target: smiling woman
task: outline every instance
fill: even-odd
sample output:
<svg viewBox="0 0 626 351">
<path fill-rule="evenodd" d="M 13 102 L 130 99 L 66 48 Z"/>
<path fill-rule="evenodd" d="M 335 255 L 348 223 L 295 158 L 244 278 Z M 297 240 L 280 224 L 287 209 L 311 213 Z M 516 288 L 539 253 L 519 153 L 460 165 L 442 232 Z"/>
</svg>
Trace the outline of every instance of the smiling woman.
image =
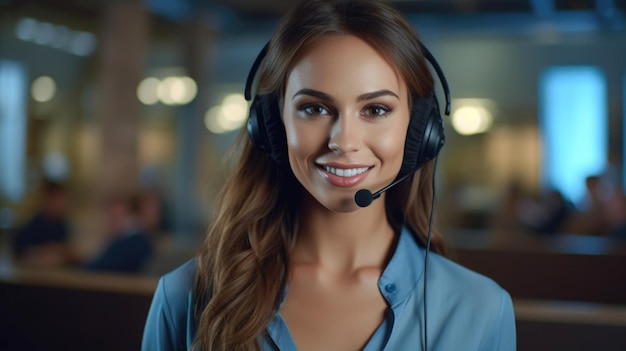
<svg viewBox="0 0 626 351">
<path fill-rule="evenodd" d="M 406 85 L 385 58 L 363 40 L 353 35 L 327 35 L 305 46 L 287 78 L 282 116 L 286 132 L 289 163 L 297 179 L 306 190 L 305 196 L 311 196 L 316 200 L 308 202 L 313 205 L 317 204 L 332 211 L 353 212 L 357 206 L 353 200 L 356 186 L 377 189 L 393 181 L 399 172 L 403 157 L 404 142 L 409 124 L 409 96 Z M 384 203 L 379 202 L 366 210 L 384 214 Z"/>
<path fill-rule="evenodd" d="M 285 16 L 269 44 L 252 68 L 251 77 L 258 75 L 257 95 L 252 103 L 247 130 L 249 138 L 240 138 L 242 149 L 236 169 L 222 191 L 214 222 L 197 257 L 160 279 L 146 324 L 143 342 L 144 350 L 416 350 L 466 350 L 515 350 L 515 330 L 512 304 L 508 293 L 487 278 L 462 267 L 445 258 L 446 249 L 439 231 L 432 231 L 434 160 L 443 143 L 443 128 L 425 51 L 413 29 L 397 11 L 375 0 L 310 0 L 301 2 Z M 381 200 L 362 205 L 355 202 L 355 194 L 362 189 L 380 189 L 399 182 L 386 192 L 377 192 Z"/>
</svg>

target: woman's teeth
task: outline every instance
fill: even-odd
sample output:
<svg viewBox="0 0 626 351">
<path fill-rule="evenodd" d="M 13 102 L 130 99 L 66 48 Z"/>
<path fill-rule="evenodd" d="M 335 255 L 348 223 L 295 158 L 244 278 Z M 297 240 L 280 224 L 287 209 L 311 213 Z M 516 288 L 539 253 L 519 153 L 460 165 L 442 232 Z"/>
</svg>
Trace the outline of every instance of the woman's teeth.
<svg viewBox="0 0 626 351">
<path fill-rule="evenodd" d="M 326 166 L 322 167 L 328 172 L 335 175 L 342 177 L 351 177 L 356 175 L 361 174 L 368 170 L 368 167 L 357 168 L 343 169 Z"/>
</svg>

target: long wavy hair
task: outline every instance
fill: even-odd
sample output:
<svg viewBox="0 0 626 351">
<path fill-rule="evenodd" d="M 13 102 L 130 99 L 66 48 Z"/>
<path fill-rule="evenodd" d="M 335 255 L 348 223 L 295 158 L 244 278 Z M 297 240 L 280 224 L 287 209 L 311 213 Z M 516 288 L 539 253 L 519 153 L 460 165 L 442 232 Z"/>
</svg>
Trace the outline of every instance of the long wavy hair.
<svg viewBox="0 0 626 351">
<path fill-rule="evenodd" d="M 259 338 L 277 311 L 285 294 L 288 256 L 294 241 L 303 190 L 288 166 L 280 166 L 273 162 L 268 154 L 256 149 L 242 131 L 238 139 L 239 160 L 219 196 L 212 224 L 197 259 L 198 267 L 194 291 L 196 334 L 193 347 L 203 350 L 260 350 Z M 401 14 L 381 1 L 371 0 L 304 0 L 284 16 L 270 42 L 268 52 L 260 69 L 257 94 L 274 93 L 282 99 L 287 77 L 299 52 L 304 46 L 325 35 L 346 34 L 357 36 L 368 43 L 388 60 L 404 80 L 411 96 L 426 96 L 432 92 L 434 83 L 420 48 L 417 34 Z M 432 160 L 413 176 L 388 192 L 385 202 L 388 220 L 396 232 L 405 224 L 423 245 L 426 241 L 433 193 L 431 185 L 434 169 Z M 436 231 L 432 235 L 431 250 L 445 255 L 444 243 Z"/>
</svg>

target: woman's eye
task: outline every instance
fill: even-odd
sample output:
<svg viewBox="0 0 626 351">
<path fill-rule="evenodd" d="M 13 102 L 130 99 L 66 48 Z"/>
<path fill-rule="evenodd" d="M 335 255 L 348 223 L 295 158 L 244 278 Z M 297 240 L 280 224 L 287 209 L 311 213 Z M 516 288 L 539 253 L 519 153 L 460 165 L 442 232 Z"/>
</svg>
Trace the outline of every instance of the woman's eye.
<svg viewBox="0 0 626 351">
<path fill-rule="evenodd" d="M 364 114 L 367 116 L 376 117 L 380 117 L 384 116 L 390 112 L 392 111 L 389 107 L 382 105 L 370 105 L 365 108 Z"/>
<path fill-rule="evenodd" d="M 308 104 L 306 105 L 300 106 L 298 110 L 305 113 L 305 114 L 309 116 L 326 115 L 330 115 L 330 113 L 328 109 L 322 105 L 318 104 Z"/>
</svg>

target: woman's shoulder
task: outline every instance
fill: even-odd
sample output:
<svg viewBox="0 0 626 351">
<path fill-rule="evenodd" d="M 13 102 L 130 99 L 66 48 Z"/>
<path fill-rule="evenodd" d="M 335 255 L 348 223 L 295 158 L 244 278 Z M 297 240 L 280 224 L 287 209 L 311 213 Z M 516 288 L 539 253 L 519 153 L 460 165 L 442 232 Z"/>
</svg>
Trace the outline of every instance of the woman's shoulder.
<svg viewBox="0 0 626 351">
<path fill-rule="evenodd" d="M 197 269 L 197 263 L 196 259 L 191 259 L 186 262 L 168 273 L 167 273 L 160 278 L 155 294 L 153 304 L 158 303 L 162 305 L 169 317 L 175 321 L 186 319 L 186 315 L 190 312 L 193 307 L 193 298 L 194 282 Z"/>
<path fill-rule="evenodd" d="M 482 345 L 478 349 L 498 350 L 502 349 L 513 350 L 515 343 L 515 321 L 513 304 L 510 294 L 493 279 L 469 269 L 447 258 L 434 254 L 431 260 L 428 275 L 428 289 L 434 292 L 428 296 L 428 304 L 440 313 L 434 313 L 433 319 L 441 318 L 442 324 L 444 319 L 448 320 L 451 330 L 459 332 L 465 332 L 467 338 L 477 345 Z"/>
<path fill-rule="evenodd" d="M 492 279 L 484 275 L 469 269 L 449 258 L 432 251 L 429 254 L 427 260 L 425 257 L 426 253 L 426 249 L 417 243 L 414 235 L 406 235 L 412 232 L 408 229 L 402 233 L 404 239 L 403 244 L 408 247 L 407 252 L 403 254 L 415 257 L 410 262 L 414 264 L 417 263 L 422 269 L 425 263 L 427 267 L 427 285 L 437 286 L 437 291 L 445 291 L 452 296 L 456 294 L 461 294 L 466 297 L 484 298 L 500 296 L 504 290 Z M 423 279 L 424 269 L 415 270 L 415 274 L 419 279 Z"/>
<path fill-rule="evenodd" d="M 470 286 L 474 288 L 479 288 L 488 291 L 493 291 L 497 292 L 502 289 L 494 280 L 482 274 L 472 270 L 449 258 L 436 254 L 431 253 L 432 261 L 428 263 L 432 268 L 433 279 L 438 279 L 437 278 L 448 281 L 450 286 Z"/>
<path fill-rule="evenodd" d="M 414 289 L 421 285 L 420 281 L 426 278 L 428 290 L 435 292 L 429 296 L 429 304 L 434 300 L 455 308 L 473 310 L 477 308 L 493 308 L 493 313 L 497 314 L 510 303 L 510 296 L 501 286 L 492 279 L 484 275 L 469 269 L 454 261 L 435 252 L 430 252 L 426 258 L 426 248 L 418 244 L 410 229 L 405 228 L 400 239 L 399 248 L 395 254 L 399 258 L 395 261 L 402 263 L 402 268 L 394 270 L 401 272 L 403 277 L 413 276 L 412 286 L 414 287 L 413 294 L 417 301 L 421 295 L 421 289 Z M 427 272 L 423 271 L 426 264 Z"/>
<path fill-rule="evenodd" d="M 428 316 L 429 334 L 434 337 L 433 349 L 454 350 L 515 350 L 515 323 L 513 305 L 510 295 L 491 278 L 471 270 L 435 252 L 430 252 L 426 258 L 426 249 L 417 243 L 414 236 L 407 230 L 402 233 L 399 249 L 390 263 L 393 272 L 400 272 L 400 275 L 391 274 L 389 282 L 399 284 L 398 289 L 393 289 L 395 294 L 402 291 L 402 281 L 409 281 L 411 289 L 403 303 L 396 303 L 398 311 L 411 311 L 411 313 L 398 313 L 399 323 L 405 327 L 406 333 L 401 333 L 403 341 L 398 341 L 398 349 L 404 349 L 408 342 L 420 342 L 419 337 L 412 339 L 415 334 L 416 314 L 412 312 L 422 310 L 422 316 L 416 318 L 426 318 L 424 308 L 428 306 Z M 393 266 L 395 257 L 395 263 L 402 263 L 401 268 Z"/>
<path fill-rule="evenodd" d="M 433 349 L 496 350 L 515 350 L 515 322 L 513 304 L 509 294 L 491 278 L 471 270 L 447 258 L 432 252 L 428 257 L 426 272 L 422 271 L 421 282 L 417 284 L 408 300 L 415 309 L 407 309 L 413 311 L 428 307 L 428 317 L 429 333 L 436 341 L 431 345 Z M 406 324 L 410 326 L 415 325 L 414 314 L 407 314 Z M 427 295 L 424 295 L 424 279 L 425 277 Z M 408 326 L 408 331 L 415 330 Z"/>
<path fill-rule="evenodd" d="M 433 254 L 429 263 L 428 284 L 432 284 L 437 290 L 439 295 L 446 298 L 445 303 L 452 304 L 455 308 L 471 310 L 478 309 L 483 313 L 485 317 L 489 316 L 496 317 L 505 310 L 512 309 L 512 303 L 511 298 L 507 291 L 503 288 L 494 280 L 484 275 L 469 269 L 460 264 L 440 255 Z"/>
<path fill-rule="evenodd" d="M 433 280 L 437 281 L 450 290 L 462 292 L 465 297 L 483 298 L 488 299 L 494 297 L 500 297 L 504 290 L 498 283 L 489 277 L 468 268 L 448 258 L 435 254 L 431 255 L 432 261 L 428 263 L 432 268 L 431 274 Z"/>
<path fill-rule="evenodd" d="M 195 259 L 191 259 L 167 274 L 163 275 L 160 279 L 154 295 L 145 325 L 142 346 L 142 350 L 183 350 L 188 349 L 192 342 L 194 333 L 192 319 L 189 317 L 193 315 L 193 289 L 197 263 Z"/>
<path fill-rule="evenodd" d="M 187 261 L 173 270 L 161 277 L 160 283 L 168 298 L 176 298 L 176 296 L 187 296 L 192 292 L 197 268 L 197 261 L 195 258 Z"/>
</svg>

